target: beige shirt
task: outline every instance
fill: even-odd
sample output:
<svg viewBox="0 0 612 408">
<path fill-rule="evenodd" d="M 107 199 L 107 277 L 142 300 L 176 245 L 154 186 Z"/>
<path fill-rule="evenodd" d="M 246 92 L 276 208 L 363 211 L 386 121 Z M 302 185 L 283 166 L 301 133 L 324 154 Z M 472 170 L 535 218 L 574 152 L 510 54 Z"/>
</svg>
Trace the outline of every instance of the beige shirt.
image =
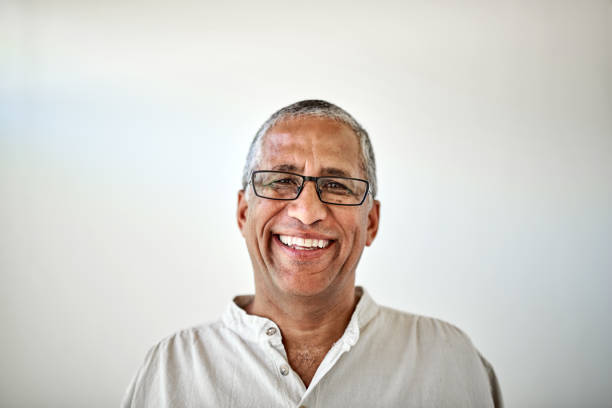
<svg viewBox="0 0 612 408">
<path fill-rule="evenodd" d="M 365 291 L 358 287 L 359 302 L 343 335 L 328 352 L 307 389 L 289 365 L 278 326 L 269 319 L 247 314 L 241 307 L 252 299 L 248 296 L 238 296 L 219 321 L 181 331 L 161 341 L 150 350 L 126 393 L 122 407 L 326 407 L 502 407 L 501 393 L 492 367 L 479 353 L 466 335 L 454 326 L 439 320 L 398 311 L 377 305 Z"/>
</svg>

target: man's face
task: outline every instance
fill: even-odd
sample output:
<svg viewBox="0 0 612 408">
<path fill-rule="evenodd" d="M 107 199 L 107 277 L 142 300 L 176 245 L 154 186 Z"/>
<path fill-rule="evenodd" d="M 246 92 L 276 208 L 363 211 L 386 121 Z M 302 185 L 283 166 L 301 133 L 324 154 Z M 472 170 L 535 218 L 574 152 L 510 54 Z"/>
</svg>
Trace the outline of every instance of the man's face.
<svg viewBox="0 0 612 408">
<path fill-rule="evenodd" d="M 253 194 L 251 185 L 247 186 L 250 192 L 238 192 L 238 224 L 246 241 L 255 272 L 255 282 L 258 293 L 265 292 L 263 296 L 292 296 L 336 295 L 343 291 L 353 290 L 355 269 L 365 245 L 371 245 L 378 229 L 379 203 L 368 196 L 361 206 L 341 206 L 322 203 L 319 199 L 313 182 L 307 182 L 297 200 L 287 201 L 277 201 L 258 197 Z M 270 129 L 263 139 L 259 164 L 255 170 L 271 170 L 288 171 L 308 176 L 340 175 L 365 179 L 357 135 L 347 126 L 331 119 L 306 116 L 281 122 Z M 320 241 L 316 249 L 281 243 L 280 235 L 286 243 L 286 236 Z"/>
</svg>

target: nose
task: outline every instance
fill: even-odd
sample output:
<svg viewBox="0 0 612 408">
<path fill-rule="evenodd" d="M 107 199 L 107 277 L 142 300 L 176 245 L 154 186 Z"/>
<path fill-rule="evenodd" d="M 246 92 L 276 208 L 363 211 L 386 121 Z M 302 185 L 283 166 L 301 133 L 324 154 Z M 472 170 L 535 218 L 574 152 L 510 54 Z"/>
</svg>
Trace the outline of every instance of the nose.
<svg viewBox="0 0 612 408">
<path fill-rule="evenodd" d="M 306 225 L 310 225 L 325 218 L 328 210 L 325 204 L 321 202 L 318 196 L 314 182 L 305 182 L 303 189 L 298 198 L 289 202 L 288 207 L 288 215 Z"/>
</svg>

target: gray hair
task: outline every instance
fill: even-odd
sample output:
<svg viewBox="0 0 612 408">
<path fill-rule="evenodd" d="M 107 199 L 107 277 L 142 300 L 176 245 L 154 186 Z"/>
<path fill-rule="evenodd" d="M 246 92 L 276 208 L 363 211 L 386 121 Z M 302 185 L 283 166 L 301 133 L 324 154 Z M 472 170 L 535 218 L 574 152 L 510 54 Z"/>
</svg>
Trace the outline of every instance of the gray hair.
<svg viewBox="0 0 612 408">
<path fill-rule="evenodd" d="M 263 137 L 273 126 L 282 121 L 304 116 L 309 116 L 327 118 L 343 123 L 350 127 L 359 139 L 362 161 L 361 165 L 365 173 L 370 184 L 370 190 L 373 197 L 376 197 L 377 189 L 376 167 L 374 153 L 367 131 L 347 112 L 341 108 L 331 103 L 321 100 L 304 100 L 282 108 L 269 117 L 260 128 L 256 134 L 250 146 L 243 172 L 242 181 L 243 190 L 249 182 L 249 178 L 255 167 L 259 162 L 261 154 L 261 148 Z"/>
</svg>

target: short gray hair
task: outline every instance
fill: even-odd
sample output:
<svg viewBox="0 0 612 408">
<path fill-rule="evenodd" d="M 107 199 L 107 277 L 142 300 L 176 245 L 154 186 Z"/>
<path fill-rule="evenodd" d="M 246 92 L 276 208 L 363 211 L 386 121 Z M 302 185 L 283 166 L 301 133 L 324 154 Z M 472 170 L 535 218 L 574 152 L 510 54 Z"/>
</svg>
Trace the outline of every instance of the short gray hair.
<svg viewBox="0 0 612 408">
<path fill-rule="evenodd" d="M 258 164 L 261 154 L 261 148 L 263 137 L 272 127 L 281 121 L 306 116 L 328 118 L 345 124 L 351 128 L 358 138 L 360 146 L 362 161 L 361 165 L 365 173 L 370 184 L 370 190 L 373 197 L 376 197 L 377 189 L 376 167 L 375 158 L 373 150 L 368 133 L 350 114 L 341 108 L 331 103 L 321 100 L 303 100 L 282 108 L 270 116 L 257 132 L 251 144 L 243 171 L 242 180 L 243 190 L 249 182 L 249 178 L 256 165 Z"/>
</svg>

